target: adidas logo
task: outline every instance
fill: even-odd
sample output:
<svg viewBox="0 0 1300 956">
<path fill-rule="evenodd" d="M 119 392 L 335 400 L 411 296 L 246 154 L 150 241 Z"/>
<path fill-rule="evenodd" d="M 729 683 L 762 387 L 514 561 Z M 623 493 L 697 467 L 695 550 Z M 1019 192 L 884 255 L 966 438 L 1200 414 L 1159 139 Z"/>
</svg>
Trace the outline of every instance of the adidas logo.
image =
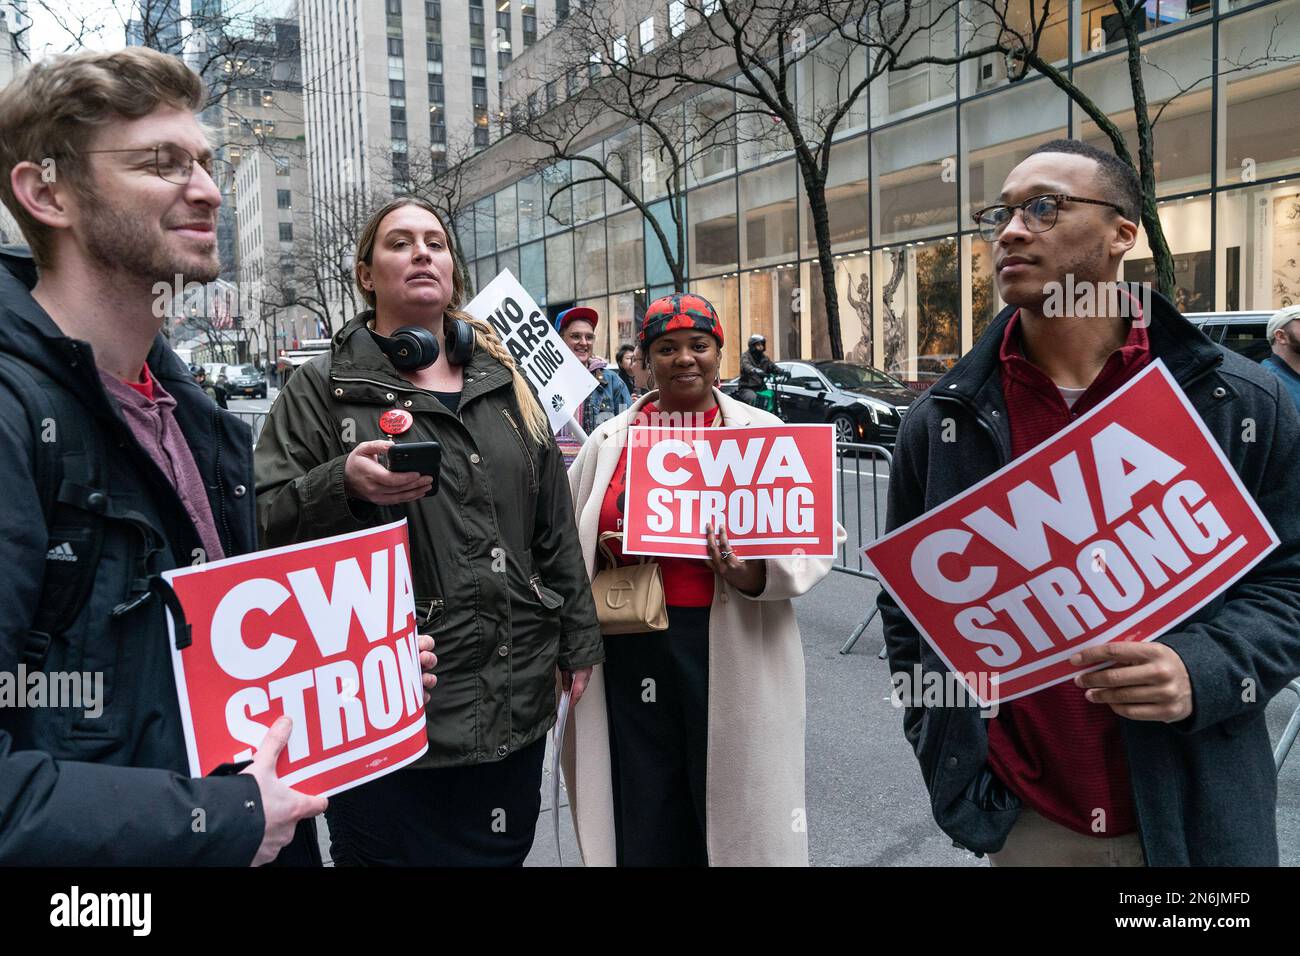
<svg viewBox="0 0 1300 956">
<path fill-rule="evenodd" d="M 52 560 L 76 562 L 78 559 L 71 547 L 70 543 L 65 542 L 50 549 L 47 553 L 47 560 Z"/>
</svg>

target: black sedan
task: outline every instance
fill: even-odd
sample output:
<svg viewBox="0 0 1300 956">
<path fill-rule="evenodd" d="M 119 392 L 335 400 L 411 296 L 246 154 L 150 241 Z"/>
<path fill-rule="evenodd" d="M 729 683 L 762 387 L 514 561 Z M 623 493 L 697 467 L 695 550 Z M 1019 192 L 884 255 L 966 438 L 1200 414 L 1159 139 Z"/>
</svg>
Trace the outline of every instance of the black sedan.
<svg viewBox="0 0 1300 956">
<path fill-rule="evenodd" d="M 782 361 L 776 365 L 790 377 L 777 385 L 777 395 L 782 419 L 792 423 L 830 423 L 835 425 L 837 441 L 875 444 L 893 448 L 902 416 L 910 405 L 921 394 L 883 372 L 871 367 L 843 361 Z M 734 396 L 737 381 L 733 380 L 722 385 L 723 392 Z"/>
<path fill-rule="evenodd" d="M 251 364 L 225 365 L 224 374 L 226 380 L 222 383 L 230 396 L 241 396 L 255 398 L 267 398 L 267 381 L 264 373 Z"/>
</svg>

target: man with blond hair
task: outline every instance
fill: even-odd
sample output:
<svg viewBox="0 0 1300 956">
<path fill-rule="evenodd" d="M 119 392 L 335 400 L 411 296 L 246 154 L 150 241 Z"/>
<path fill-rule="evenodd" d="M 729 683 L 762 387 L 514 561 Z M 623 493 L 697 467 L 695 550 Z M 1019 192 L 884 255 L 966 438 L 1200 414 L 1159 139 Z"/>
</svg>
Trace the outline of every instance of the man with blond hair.
<svg viewBox="0 0 1300 956">
<path fill-rule="evenodd" d="M 0 617 L 0 674 L 71 674 L 103 681 L 98 708 L 16 707 L 0 698 L 0 864 L 248 865 L 269 862 L 292 844 L 294 862 L 319 860 L 309 822 L 327 802 L 289 789 L 275 774 L 275 761 L 288 738 L 291 722 L 281 717 L 244 771 L 191 780 L 172 667 L 165 604 L 174 600 L 159 575 L 172 568 L 253 550 L 256 544 L 250 428 L 214 406 L 160 334 L 169 303 L 157 297 L 155 283 L 209 282 L 218 275 L 215 228 L 223 175 L 194 114 L 204 104 L 203 84 L 178 58 L 137 48 L 43 60 L 0 91 L 0 195 L 29 242 L 34 265 L 11 253 L 0 257 L 0 587 L 6 610 Z"/>
</svg>

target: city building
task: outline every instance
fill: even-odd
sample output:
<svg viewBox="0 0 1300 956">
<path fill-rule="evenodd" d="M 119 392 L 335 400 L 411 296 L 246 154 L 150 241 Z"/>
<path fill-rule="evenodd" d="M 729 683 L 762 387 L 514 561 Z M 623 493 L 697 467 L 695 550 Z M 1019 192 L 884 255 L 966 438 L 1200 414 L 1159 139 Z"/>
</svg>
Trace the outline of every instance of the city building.
<svg viewBox="0 0 1300 956">
<path fill-rule="evenodd" d="M 556 0 L 524 3 L 519 0 L 302 0 L 300 11 L 310 187 L 314 205 L 325 214 L 342 209 L 350 219 L 395 192 L 418 191 L 445 167 L 484 147 L 498 135 L 502 75 L 514 57 L 532 46 L 556 14 Z M 331 254 L 347 267 L 351 254 L 348 230 L 341 230 Z M 349 316 L 337 315 L 335 327 Z"/>
<path fill-rule="evenodd" d="M 1000 308 L 988 247 L 975 232 L 970 214 L 995 200 L 1006 173 L 1040 142 L 1074 136 L 1106 148 L 1108 141 L 1061 89 L 1033 73 L 1012 84 L 1001 56 L 949 66 L 924 65 L 878 77 L 850 112 L 834 140 L 828 197 L 844 355 L 915 380 L 934 376 L 967 350 Z M 1176 262 L 1176 302 L 1183 310 L 1275 309 L 1300 297 L 1300 0 L 1147 0 L 1143 25 L 1146 95 L 1154 110 L 1168 102 L 1154 130 L 1160 216 Z M 695 141 L 695 116 L 726 116 L 737 108 L 731 94 L 702 87 L 680 103 L 688 163 L 685 205 L 688 285 L 718 306 L 727 332 L 723 374 L 732 375 L 748 334 L 764 333 L 774 358 L 830 356 L 810 211 L 788 146 L 745 136 Z M 672 290 L 670 273 L 642 214 L 608 181 L 575 186 L 546 207 L 559 186 L 578 177 L 578 163 L 560 163 L 528 176 L 519 169 L 531 146 L 512 135 L 471 160 L 476 189 L 458 220 L 463 252 L 479 287 L 508 268 L 553 312 L 572 303 L 596 307 L 603 315 L 598 351 L 610 355 L 633 331 L 647 301 Z M 1134 156 L 1138 147 L 1123 45 L 1109 0 L 1072 0 L 1045 27 L 1042 51 L 1124 129 Z M 614 49 L 638 57 L 689 28 L 680 2 L 629 3 Z M 619 160 L 640 197 L 662 204 L 663 184 L 637 171 L 651 160 L 650 139 L 640 127 L 608 125 L 586 146 L 591 155 Z M 914 42 L 935 53 L 956 55 L 975 19 L 963 17 L 961 30 L 950 12 Z M 803 105 L 834 95 L 835 76 L 806 61 L 797 76 L 796 93 Z M 518 56 L 506 81 L 510 103 L 528 102 L 524 77 L 541 49 Z M 1152 279 L 1151 257 L 1144 235 L 1123 265 L 1126 279 Z M 918 22 L 929 22 L 941 5 L 913 4 Z"/>
<path fill-rule="evenodd" d="M 25 32 L 31 23 L 27 16 L 27 0 L 11 0 L 6 6 L 0 9 L 0 88 L 4 87 L 25 67 L 30 57 L 30 46 Z M 7 209 L 0 203 L 0 245 L 19 244 L 24 242 L 17 223 Z"/>
<path fill-rule="evenodd" d="M 182 28 L 184 21 L 178 0 L 142 0 L 132 8 L 138 15 L 125 24 L 125 46 L 145 46 L 178 56 L 183 52 L 184 40 Z"/>
</svg>

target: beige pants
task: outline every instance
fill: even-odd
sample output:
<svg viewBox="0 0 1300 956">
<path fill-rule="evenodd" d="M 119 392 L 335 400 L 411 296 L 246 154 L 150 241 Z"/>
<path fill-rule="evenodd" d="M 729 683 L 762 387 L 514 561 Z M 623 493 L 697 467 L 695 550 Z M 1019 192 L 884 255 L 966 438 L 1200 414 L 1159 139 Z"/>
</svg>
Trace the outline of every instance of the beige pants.
<svg viewBox="0 0 1300 956">
<path fill-rule="evenodd" d="M 1117 837 L 1097 837 L 1080 834 L 1053 822 L 1024 807 L 1000 852 L 989 854 L 990 865 L 998 867 L 1026 866 L 1123 867 L 1145 866 L 1139 836 L 1135 833 Z"/>
</svg>

